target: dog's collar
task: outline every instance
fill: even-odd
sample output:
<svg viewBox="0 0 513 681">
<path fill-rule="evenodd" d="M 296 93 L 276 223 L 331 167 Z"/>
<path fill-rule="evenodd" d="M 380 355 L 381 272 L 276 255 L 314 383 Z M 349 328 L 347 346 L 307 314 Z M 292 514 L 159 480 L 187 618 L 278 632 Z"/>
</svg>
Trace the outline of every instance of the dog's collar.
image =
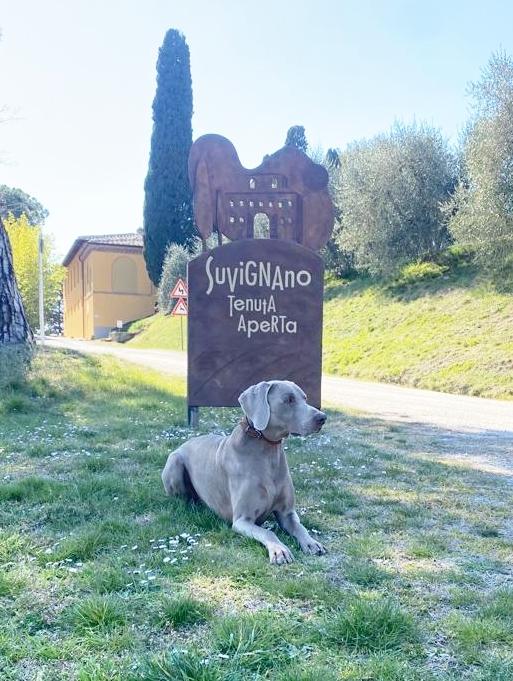
<svg viewBox="0 0 513 681">
<path fill-rule="evenodd" d="M 242 426 L 245 434 L 251 437 L 258 439 L 262 439 L 269 443 L 273 445 L 281 444 L 283 438 L 279 440 L 275 441 L 271 440 L 264 435 L 262 431 L 255 429 L 246 416 L 241 422 L 241 426 Z"/>
</svg>

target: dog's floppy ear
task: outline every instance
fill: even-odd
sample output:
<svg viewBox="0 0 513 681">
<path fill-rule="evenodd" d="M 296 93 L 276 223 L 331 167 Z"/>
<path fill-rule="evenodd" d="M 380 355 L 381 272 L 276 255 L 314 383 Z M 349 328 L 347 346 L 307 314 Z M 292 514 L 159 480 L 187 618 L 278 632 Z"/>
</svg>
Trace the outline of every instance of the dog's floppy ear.
<svg viewBox="0 0 513 681">
<path fill-rule="evenodd" d="M 271 382 L 263 381 L 246 389 L 239 397 L 238 400 L 246 416 L 252 423 L 255 429 L 262 431 L 267 427 L 270 419 L 270 408 L 267 397 L 272 384 Z"/>
</svg>

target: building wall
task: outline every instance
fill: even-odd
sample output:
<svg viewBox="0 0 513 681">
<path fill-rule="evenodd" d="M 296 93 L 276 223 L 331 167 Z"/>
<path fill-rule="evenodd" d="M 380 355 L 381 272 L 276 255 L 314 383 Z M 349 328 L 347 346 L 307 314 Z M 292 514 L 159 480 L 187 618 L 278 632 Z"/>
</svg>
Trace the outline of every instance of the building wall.
<svg viewBox="0 0 513 681">
<path fill-rule="evenodd" d="M 134 294 L 116 294 L 94 293 L 94 337 L 99 338 L 107 336 L 112 328 L 116 326 L 118 319 L 124 323 L 151 315 L 154 311 L 155 296 L 150 297 L 146 296 L 134 296 Z"/>
<path fill-rule="evenodd" d="M 64 312 L 64 335 L 73 338 L 84 338 L 83 315 L 82 270 L 79 258 L 77 254 L 68 266 L 66 275 L 63 286 Z"/>
<path fill-rule="evenodd" d="M 104 338 L 120 319 L 124 323 L 153 314 L 156 297 L 156 290 L 148 277 L 142 252 L 131 251 L 129 252 L 87 249 L 86 247 L 78 253 L 68 268 L 68 278 L 81 252 L 83 258 L 84 296 L 84 307 L 80 306 L 80 315 L 68 311 L 65 302 L 65 336 L 92 338 Z M 79 287 L 72 290 L 77 292 L 83 290 Z"/>
</svg>

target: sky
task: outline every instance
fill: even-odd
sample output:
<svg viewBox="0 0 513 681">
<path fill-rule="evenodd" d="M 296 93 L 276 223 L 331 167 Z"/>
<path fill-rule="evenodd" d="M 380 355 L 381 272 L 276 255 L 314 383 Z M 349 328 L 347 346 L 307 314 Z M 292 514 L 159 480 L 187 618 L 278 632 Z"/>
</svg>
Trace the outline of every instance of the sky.
<svg viewBox="0 0 513 681">
<path fill-rule="evenodd" d="M 501 49 L 513 55 L 513 3 L 506 0 L 423 0 L 290 0 L 0 0 L 0 108 L 4 108 L 0 130 L 0 184 L 19 187 L 36 198 L 51 212 L 44 229 L 53 235 L 59 257 L 64 255 L 78 235 L 132 232 L 142 225 L 143 185 L 147 169 L 152 126 L 151 107 L 156 85 L 156 59 L 166 31 L 175 27 L 183 32 L 190 47 L 194 105 L 193 138 L 209 132 L 223 134 L 233 142 L 245 167 L 258 166 L 264 155 L 282 147 L 289 126 L 304 125 L 311 146 L 344 148 L 352 140 L 370 137 L 389 128 L 395 120 L 425 122 L 438 127 L 455 144 L 470 110 L 466 84 L 477 79 L 493 52 Z"/>
</svg>

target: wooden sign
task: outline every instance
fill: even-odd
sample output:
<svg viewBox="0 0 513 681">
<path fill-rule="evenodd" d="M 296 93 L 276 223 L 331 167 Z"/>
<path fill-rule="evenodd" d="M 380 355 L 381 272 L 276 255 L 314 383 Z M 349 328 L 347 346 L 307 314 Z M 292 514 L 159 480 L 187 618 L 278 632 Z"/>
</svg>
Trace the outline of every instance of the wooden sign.
<svg viewBox="0 0 513 681">
<path fill-rule="evenodd" d="M 170 294 L 169 298 L 186 298 L 188 295 L 188 291 L 186 282 L 180 277 L 175 284 Z"/>
<path fill-rule="evenodd" d="M 313 251 L 295 243 L 270 239 L 247 239 L 233 242 L 203 253 L 190 262 L 188 268 L 189 299 L 188 338 L 188 402 L 190 407 L 207 406 L 236 406 L 241 392 L 250 385 L 266 379 L 292 380 L 304 389 L 311 404 L 320 407 L 323 264 L 322 259 Z"/>
<path fill-rule="evenodd" d="M 265 158 L 259 168 L 247 169 L 242 166 L 232 142 L 220 135 L 204 135 L 194 142 L 190 151 L 188 169 L 193 196 L 195 221 L 202 238 L 204 252 L 188 263 L 188 389 L 189 423 L 195 425 L 199 406 L 236 406 L 241 392 L 249 386 L 263 380 L 278 379 L 294 381 L 304 389 L 311 404 L 321 407 L 321 361 L 323 282 L 323 261 L 315 251 L 322 248 L 331 236 L 334 220 L 333 208 L 328 189 L 328 172 L 296 147 L 286 146 Z M 254 238 L 256 221 L 268 223 L 268 238 Z M 207 251 L 207 240 L 215 231 L 219 246 Z M 223 235 L 232 242 L 223 244 Z"/>
<path fill-rule="evenodd" d="M 186 299 L 180 298 L 179 298 L 171 313 L 172 315 L 177 316 L 187 316 L 188 312 L 188 308 Z"/>
</svg>

